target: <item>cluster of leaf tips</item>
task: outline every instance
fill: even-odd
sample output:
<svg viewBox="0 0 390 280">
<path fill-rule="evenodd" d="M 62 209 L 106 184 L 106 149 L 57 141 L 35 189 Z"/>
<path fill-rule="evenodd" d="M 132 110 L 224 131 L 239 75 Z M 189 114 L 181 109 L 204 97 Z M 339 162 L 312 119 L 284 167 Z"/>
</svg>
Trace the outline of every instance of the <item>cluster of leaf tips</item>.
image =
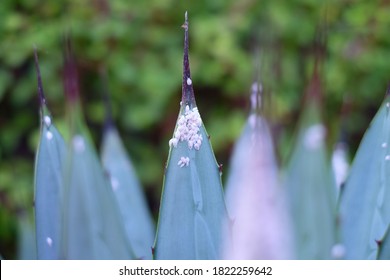
<svg viewBox="0 0 390 280">
<path fill-rule="evenodd" d="M 262 114 L 262 88 L 259 82 L 253 83 L 251 96 L 252 108 L 242 134 L 234 149 L 226 189 L 226 204 L 222 185 L 220 168 L 215 159 L 211 144 L 196 104 L 190 71 L 188 51 L 189 47 L 187 12 L 184 25 L 184 46 L 182 92 L 179 114 L 172 138 L 169 142 L 169 153 L 166 165 L 158 221 L 156 230 L 141 187 L 113 120 L 105 127 L 100 160 L 94 148 L 82 115 L 75 62 L 71 54 L 70 43 L 67 44 L 64 59 L 64 80 L 70 137 L 65 140 L 56 128 L 46 104 L 36 52 L 35 55 L 41 113 L 41 137 L 36 157 L 35 186 L 35 212 L 37 255 L 39 259 L 281 259 L 340 259 L 389 258 L 390 190 L 390 99 L 389 94 L 361 143 L 338 203 L 333 177 L 326 159 L 325 132 L 318 109 L 318 100 L 309 98 L 302 117 L 296 145 L 286 171 L 279 171 L 269 124 Z"/>
</svg>

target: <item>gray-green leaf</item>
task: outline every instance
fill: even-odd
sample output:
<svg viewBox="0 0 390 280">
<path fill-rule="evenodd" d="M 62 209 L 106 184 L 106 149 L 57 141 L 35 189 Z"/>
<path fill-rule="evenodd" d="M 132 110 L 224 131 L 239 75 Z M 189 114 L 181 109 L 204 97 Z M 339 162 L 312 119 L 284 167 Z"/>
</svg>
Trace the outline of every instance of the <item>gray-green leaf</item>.
<svg viewBox="0 0 390 280">
<path fill-rule="evenodd" d="M 116 201 L 109 182 L 103 171 L 100 161 L 86 133 L 80 132 L 72 137 L 67 160 L 64 180 L 65 184 L 64 189 L 65 193 L 64 200 L 64 216 L 62 257 L 66 259 L 131 259 L 135 257 L 126 237 L 124 227 Z"/>
<path fill-rule="evenodd" d="M 120 209 L 127 236 L 137 258 L 144 259 L 152 259 L 152 248 L 155 235 L 154 223 L 144 194 L 130 159 L 128 156 L 117 131 L 114 127 L 110 126 L 104 133 L 101 157 L 102 157 L 103 165 L 109 176 L 111 184 L 115 197 Z"/>
<path fill-rule="evenodd" d="M 62 235 L 62 257 L 66 259 L 131 259 L 135 257 L 126 237 L 125 230 L 115 198 L 110 184 L 95 150 L 82 116 L 79 98 L 78 80 L 75 61 L 72 55 L 69 40 L 65 47 L 64 85 L 68 108 L 71 136 L 65 165 L 64 178 L 63 228 Z"/>
<path fill-rule="evenodd" d="M 21 215 L 18 220 L 18 231 L 19 229 L 18 236 L 18 259 L 25 260 L 37 260 L 37 250 L 35 233 L 34 224 L 28 215 Z"/>
<path fill-rule="evenodd" d="M 186 13 L 184 26 L 184 45 L 182 95 L 181 107 L 173 136 L 169 142 L 170 150 L 165 172 L 155 244 L 155 251 L 154 258 L 159 259 L 216 259 L 220 257 L 223 231 L 222 227 L 227 224 L 228 217 L 225 204 L 219 168 L 214 156 L 209 138 L 203 125 L 195 100 L 190 72 L 188 52 L 188 22 Z"/>
<path fill-rule="evenodd" d="M 191 139 L 187 141 L 170 142 L 171 146 L 166 168 L 158 225 L 157 235 L 155 245 L 155 259 L 219 259 L 221 251 L 222 226 L 227 220 L 227 215 L 218 165 L 215 159 L 208 136 L 202 123 L 196 136 L 201 139 L 201 146 L 196 145 L 200 142 L 190 143 Z M 188 114 L 189 109 L 187 105 L 187 110 L 182 108 L 174 136 L 180 134 L 182 117 Z M 190 112 L 198 112 L 195 107 Z"/>
<path fill-rule="evenodd" d="M 350 173 L 341 196 L 340 213 L 340 217 L 342 233 L 342 240 L 346 248 L 346 258 L 351 259 L 376 259 L 378 248 L 377 241 L 383 237 L 390 222 L 390 122 L 389 110 L 390 104 L 390 98 L 388 95 L 381 107 L 371 123 L 362 140 L 353 162 Z"/>
<path fill-rule="evenodd" d="M 227 241 L 224 256 L 228 259 L 287 259 L 292 258 L 291 227 L 285 202 L 285 197 L 279 184 L 277 162 L 275 157 L 272 137 L 266 120 L 253 112 L 249 117 L 242 134 L 235 146 L 226 188 L 226 198 L 229 212 L 233 220 L 231 242 Z"/>
<path fill-rule="evenodd" d="M 66 147 L 63 139 L 52 122 L 49 114 L 45 114 L 42 119 L 41 137 L 36 157 L 35 178 L 35 215 L 37 246 L 37 255 L 39 259 L 58 259 L 59 257 L 61 222 L 62 188 L 62 181 L 63 177 L 62 170 Z"/>
<path fill-rule="evenodd" d="M 309 103 L 302 118 L 296 144 L 287 168 L 285 179 L 285 184 L 288 193 L 295 232 L 295 246 L 298 259 L 330 259 L 332 247 L 334 245 L 336 236 L 335 223 L 335 188 L 327 160 L 325 142 L 326 129 L 320 120 L 319 111 L 315 103 Z"/>
<path fill-rule="evenodd" d="M 41 126 L 40 142 L 36 154 L 34 186 L 35 221 L 36 231 L 37 255 L 38 259 L 58 259 L 60 252 L 61 214 L 62 198 L 63 160 L 64 162 L 66 147 L 62 137 L 54 125 L 45 101 L 44 92 L 40 72 L 37 52 L 35 49 L 35 62 L 37 74 L 38 86 L 38 93 L 40 101 L 41 110 L 40 114 Z"/>
<path fill-rule="evenodd" d="M 384 236 L 379 243 L 379 247 L 377 259 L 384 260 L 390 260 L 390 223 L 389 225 L 386 232 Z"/>
</svg>

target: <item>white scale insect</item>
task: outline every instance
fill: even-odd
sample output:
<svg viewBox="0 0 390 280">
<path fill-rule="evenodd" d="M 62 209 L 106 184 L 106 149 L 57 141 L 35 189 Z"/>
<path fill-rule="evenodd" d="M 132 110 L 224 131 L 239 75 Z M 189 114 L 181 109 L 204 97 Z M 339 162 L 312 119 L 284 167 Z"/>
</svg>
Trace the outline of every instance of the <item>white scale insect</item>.
<svg viewBox="0 0 390 280">
<path fill-rule="evenodd" d="M 203 139 L 202 135 L 200 133 L 200 127 L 202 123 L 198 110 L 196 107 L 191 110 L 187 104 L 184 114 L 181 115 L 178 120 L 178 125 L 173 138 L 169 140 L 169 147 L 177 147 L 178 141 L 186 141 L 188 144 L 189 149 L 195 148 L 193 149 L 199 150 L 201 146 Z"/>
<path fill-rule="evenodd" d="M 185 108 L 185 112 L 179 117 L 176 130 L 173 138 L 169 140 L 169 146 L 175 148 L 180 141 L 186 141 L 189 149 L 199 150 L 201 146 L 203 139 L 202 135 L 200 133 L 200 127 L 202 123 L 198 110 L 196 107 L 191 110 L 188 105 Z M 185 167 L 189 165 L 190 161 L 189 157 L 181 157 L 178 162 L 178 166 Z M 189 77 L 187 80 L 187 84 L 190 85 L 193 83 Z"/>
<path fill-rule="evenodd" d="M 178 164 L 181 168 L 189 165 L 190 159 L 187 157 L 181 157 L 181 158 L 178 162 Z"/>
</svg>

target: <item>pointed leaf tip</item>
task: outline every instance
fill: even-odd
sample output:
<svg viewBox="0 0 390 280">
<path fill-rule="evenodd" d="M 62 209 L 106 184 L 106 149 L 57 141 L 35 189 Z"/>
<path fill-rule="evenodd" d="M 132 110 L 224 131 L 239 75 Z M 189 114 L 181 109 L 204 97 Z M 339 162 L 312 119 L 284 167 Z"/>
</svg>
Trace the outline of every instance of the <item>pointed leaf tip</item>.
<svg viewBox="0 0 390 280">
<path fill-rule="evenodd" d="M 261 80 L 262 74 L 261 75 L 262 69 L 261 71 L 263 51 L 259 49 L 257 49 L 255 54 L 254 73 L 254 77 L 253 82 L 251 86 L 250 93 L 250 109 L 252 114 L 257 114 L 258 116 L 262 112 L 263 106 L 263 85 Z"/>
<path fill-rule="evenodd" d="M 252 84 L 251 89 L 250 104 L 251 102 L 251 111 L 254 113 L 260 113 L 262 106 L 263 88 L 261 83 L 257 81 Z"/>
<path fill-rule="evenodd" d="M 37 75 L 38 89 L 38 95 L 41 108 L 42 107 L 46 104 L 46 102 L 43 88 L 41 76 L 40 70 L 38 57 L 37 50 L 36 46 L 34 46 L 34 58 L 36 71 Z"/>
<path fill-rule="evenodd" d="M 77 101 L 79 96 L 78 81 L 76 62 L 75 61 L 72 50 L 70 37 L 66 35 L 65 39 L 64 62 L 64 71 L 63 75 L 64 83 L 64 89 L 65 95 L 70 103 L 73 103 Z"/>
<path fill-rule="evenodd" d="M 389 225 L 383 237 L 379 243 L 378 241 L 378 248 L 377 259 L 382 260 L 389 260 L 390 258 L 390 241 L 389 243 L 390 237 L 390 225 Z"/>
<path fill-rule="evenodd" d="M 390 96 L 390 83 L 389 81 L 386 93 L 386 96 Z"/>
<path fill-rule="evenodd" d="M 188 27 L 189 29 L 188 16 L 186 11 L 185 16 L 185 21 L 182 27 L 184 30 L 184 46 L 183 65 L 183 69 L 182 92 L 182 104 L 184 107 L 189 104 L 190 108 L 195 107 L 196 107 L 196 104 L 193 89 L 189 63 L 189 54 L 188 56 L 189 48 L 189 42 Z"/>
<path fill-rule="evenodd" d="M 103 84 L 103 100 L 105 108 L 105 117 L 104 130 L 107 131 L 113 128 L 114 128 L 114 124 L 113 120 L 112 111 L 111 94 L 109 90 L 109 85 L 107 73 L 105 69 L 101 69 L 100 73 L 102 78 Z"/>
<path fill-rule="evenodd" d="M 186 10 L 185 15 L 185 20 L 182 26 L 181 27 L 187 31 L 188 31 L 188 13 Z"/>
</svg>

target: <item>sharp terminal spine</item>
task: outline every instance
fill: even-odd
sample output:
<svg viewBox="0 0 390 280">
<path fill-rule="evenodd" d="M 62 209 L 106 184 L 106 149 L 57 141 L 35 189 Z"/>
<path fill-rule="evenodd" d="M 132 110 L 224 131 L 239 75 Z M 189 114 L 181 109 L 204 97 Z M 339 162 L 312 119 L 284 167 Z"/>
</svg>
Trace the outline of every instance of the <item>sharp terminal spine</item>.
<svg viewBox="0 0 390 280">
<path fill-rule="evenodd" d="M 183 106 L 188 104 L 191 108 L 196 107 L 195 99 L 193 90 L 189 61 L 189 35 L 188 31 L 189 29 L 188 14 L 186 11 L 185 16 L 185 21 L 182 27 L 184 30 L 184 44 L 183 65 L 183 69 L 182 92 L 182 102 Z"/>
<path fill-rule="evenodd" d="M 42 107 L 45 105 L 46 105 L 46 101 L 43 87 L 42 82 L 38 56 L 37 49 L 38 48 L 34 47 L 34 59 L 37 76 L 38 88 L 38 95 L 41 108 Z"/>
</svg>

